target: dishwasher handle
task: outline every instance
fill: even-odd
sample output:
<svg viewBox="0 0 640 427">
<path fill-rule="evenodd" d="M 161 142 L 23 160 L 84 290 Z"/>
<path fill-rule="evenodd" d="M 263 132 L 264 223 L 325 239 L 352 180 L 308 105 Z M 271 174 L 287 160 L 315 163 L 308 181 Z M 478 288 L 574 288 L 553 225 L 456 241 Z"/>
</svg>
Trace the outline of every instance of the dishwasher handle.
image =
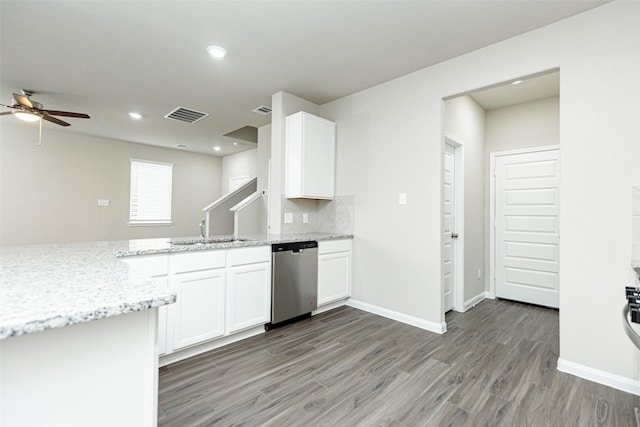
<svg viewBox="0 0 640 427">
<path fill-rule="evenodd" d="M 288 252 L 290 251 L 297 254 L 302 253 L 306 249 L 311 249 L 319 247 L 317 241 L 307 241 L 303 242 L 298 242 L 282 243 L 272 244 L 272 253 L 283 252 Z"/>
</svg>

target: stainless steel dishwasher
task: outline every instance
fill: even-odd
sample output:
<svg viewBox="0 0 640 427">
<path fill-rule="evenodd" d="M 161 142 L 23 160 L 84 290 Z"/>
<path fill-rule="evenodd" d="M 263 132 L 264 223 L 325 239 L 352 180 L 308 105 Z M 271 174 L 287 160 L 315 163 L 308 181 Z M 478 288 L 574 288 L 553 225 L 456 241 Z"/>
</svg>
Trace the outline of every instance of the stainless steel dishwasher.
<svg viewBox="0 0 640 427">
<path fill-rule="evenodd" d="M 266 329 L 284 325 L 303 318 L 309 317 L 312 311 L 317 309 L 317 275 L 318 245 L 316 241 L 272 244 L 272 299 L 271 322 L 266 325 Z"/>
</svg>

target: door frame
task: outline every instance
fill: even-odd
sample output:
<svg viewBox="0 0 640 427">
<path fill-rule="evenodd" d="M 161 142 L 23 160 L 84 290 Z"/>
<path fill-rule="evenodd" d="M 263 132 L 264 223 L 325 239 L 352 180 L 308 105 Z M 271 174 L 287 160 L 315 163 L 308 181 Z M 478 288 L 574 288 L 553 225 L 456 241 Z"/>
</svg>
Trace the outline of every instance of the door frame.
<svg viewBox="0 0 640 427">
<path fill-rule="evenodd" d="M 465 277 L 464 246 L 465 237 L 464 228 L 464 141 L 456 137 L 449 133 L 445 132 L 444 139 L 444 144 L 454 147 L 455 163 L 455 172 L 454 176 L 455 184 L 455 194 L 454 229 L 459 236 L 455 244 L 455 250 L 453 254 L 454 260 L 454 282 L 452 288 L 454 303 L 453 310 L 459 312 L 465 312 L 465 290 L 464 281 Z M 444 314 L 444 274 L 441 274 L 441 292 L 443 312 Z M 444 209 L 441 205 L 441 219 L 442 227 L 444 227 Z M 443 145 L 442 159 L 443 163 L 445 150 Z M 444 260 L 442 255 L 441 260 L 441 266 Z M 444 242 L 441 239 L 441 248 Z M 444 165 L 442 169 L 444 175 Z"/>
<path fill-rule="evenodd" d="M 521 154 L 525 154 L 556 150 L 560 150 L 560 145 L 550 145 L 548 146 L 533 147 L 521 149 L 493 152 L 489 153 L 490 158 L 489 177 L 489 189 L 490 193 L 489 206 L 490 211 L 489 216 L 489 221 L 488 225 L 490 238 L 489 265 L 490 270 L 488 298 L 495 299 L 495 282 L 496 278 L 495 265 L 496 232 L 495 185 L 495 177 L 496 159 L 500 157 Z"/>
</svg>

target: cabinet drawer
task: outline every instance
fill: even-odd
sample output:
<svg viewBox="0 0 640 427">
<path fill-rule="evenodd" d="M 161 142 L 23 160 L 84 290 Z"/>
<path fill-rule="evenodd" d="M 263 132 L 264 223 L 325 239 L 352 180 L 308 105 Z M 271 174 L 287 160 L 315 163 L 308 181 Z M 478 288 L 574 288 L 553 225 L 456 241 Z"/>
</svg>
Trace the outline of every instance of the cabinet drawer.
<svg viewBox="0 0 640 427">
<path fill-rule="evenodd" d="M 351 240 L 345 239 L 346 240 L 341 240 L 319 241 L 318 244 L 318 253 L 321 254 L 331 253 L 338 252 L 347 251 L 351 250 Z"/>
<path fill-rule="evenodd" d="M 271 261 L 271 246 L 260 246 L 258 247 L 254 247 L 231 249 L 229 252 L 229 265 L 231 266 Z"/>
<path fill-rule="evenodd" d="M 226 250 L 212 250 L 210 251 L 203 251 L 175 254 L 172 257 L 174 269 L 174 273 L 181 273 L 191 271 L 195 271 L 225 267 L 226 261 Z"/>
</svg>

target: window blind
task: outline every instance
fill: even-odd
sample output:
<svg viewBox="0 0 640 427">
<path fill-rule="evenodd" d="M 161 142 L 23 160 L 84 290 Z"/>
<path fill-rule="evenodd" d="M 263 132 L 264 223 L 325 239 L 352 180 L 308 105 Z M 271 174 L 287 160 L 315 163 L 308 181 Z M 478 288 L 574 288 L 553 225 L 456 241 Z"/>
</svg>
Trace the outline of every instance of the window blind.
<svg viewBox="0 0 640 427">
<path fill-rule="evenodd" d="M 130 214 L 129 225 L 159 225 L 171 223 L 172 172 L 172 164 L 131 159 Z"/>
</svg>

